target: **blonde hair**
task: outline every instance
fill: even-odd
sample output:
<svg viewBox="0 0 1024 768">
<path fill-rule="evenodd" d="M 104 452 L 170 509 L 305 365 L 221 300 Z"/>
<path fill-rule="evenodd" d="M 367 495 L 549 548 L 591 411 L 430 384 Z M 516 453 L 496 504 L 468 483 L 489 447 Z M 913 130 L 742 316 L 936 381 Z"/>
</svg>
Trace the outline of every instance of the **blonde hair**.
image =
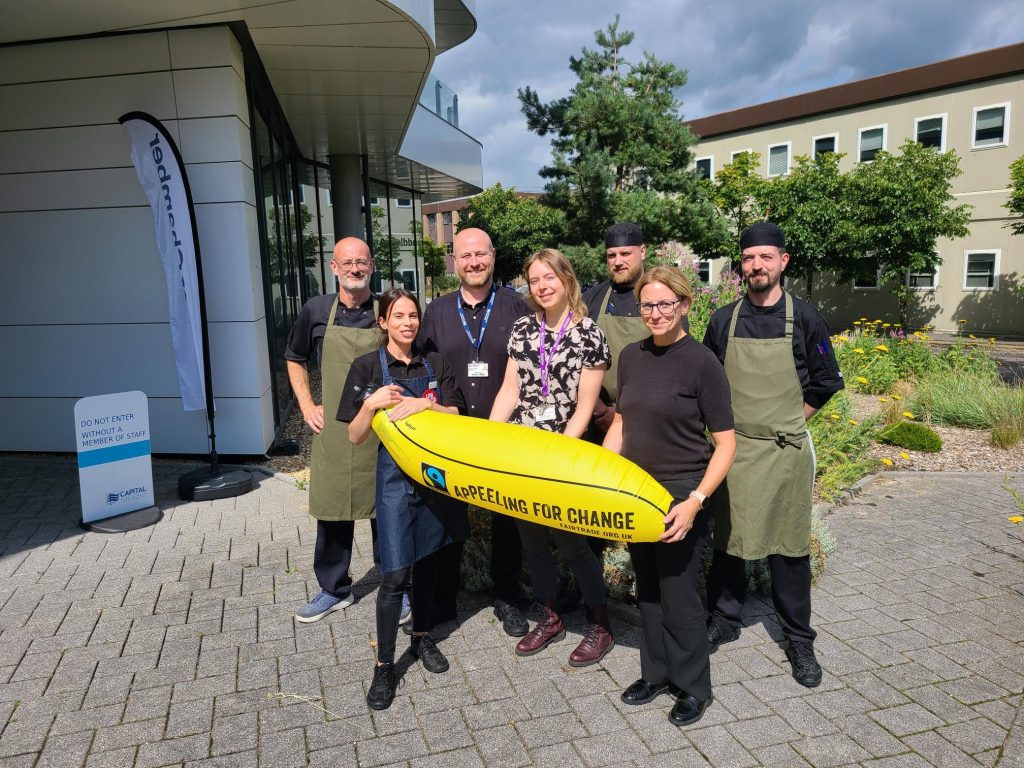
<svg viewBox="0 0 1024 768">
<path fill-rule="evenodd" d="M 523 276 L 529 286 L 529 269 L 535 263 L 540 262 L 550 267 L 565 289 L 568 301 L 568 309 L 573 313 L 572 324 L 576 326 L 587 314 L 586 306 L 583 301 L 580 286 L 571 264 L 566 256 L 557 249 L 545 248 L 532 254 L 525 262 L 523 268 Z M 533 296 L 532 291 L 527 293 L 526 301 L 529 307 L 535 311 L 543 311 Z"/>
<path fill-rule="evenodd" d="M 672 266 L 657 266 L 645 272 L 637 282 L 634 290 L 636 298 L 639 305 L 641 292 L 644 287 L 652 283 L 660 283 L 664 285 L 678 297 L 692 304 L 693 291 L 687 276 L 680 268 Z"/>
</svg>

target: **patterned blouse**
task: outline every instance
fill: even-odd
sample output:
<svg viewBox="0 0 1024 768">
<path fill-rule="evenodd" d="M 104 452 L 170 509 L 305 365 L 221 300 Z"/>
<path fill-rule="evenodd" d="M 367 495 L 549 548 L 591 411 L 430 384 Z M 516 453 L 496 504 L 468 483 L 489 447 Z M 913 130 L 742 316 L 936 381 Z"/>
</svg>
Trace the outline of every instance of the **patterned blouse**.
<svg viewBox="0 0 1024 768">
<path fill-rule="evenodd" d="M 603 332 L 590 318 L 586 317 L 579 323 L 567 329 L 553 357 L 549 361 L 549 392 L 546 399 L 542 392 L 539 344 L 540 323 L 536 314 L 518 319 L 513 325 L 508 344 L 508 356 L 517 363 L 520 386 L 518 403 L 508 422 L 563 433 L 576 408 L 581 371 L 585 368 L 597 368 L 610 363 L 611 354 Z M 544 343 L 549 351 L 558 332 L 545 328 Z M 554 405 L 553 419 L 549 408 Z"/>
</svg>

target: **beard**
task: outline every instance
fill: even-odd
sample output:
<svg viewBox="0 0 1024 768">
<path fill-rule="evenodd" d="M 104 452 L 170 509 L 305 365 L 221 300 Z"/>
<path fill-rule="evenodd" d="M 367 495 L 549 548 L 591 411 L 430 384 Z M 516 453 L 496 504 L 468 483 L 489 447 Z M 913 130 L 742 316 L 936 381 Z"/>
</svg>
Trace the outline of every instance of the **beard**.
<svg viewBox="0 0 1024 768">
<path fill-rule="evenodd" d="M 643 264 L 642 262 L 633 267 L 625 271 L 613 272 L 609 275 L 612 283 L 616 285 L 628 285 L 635 284 L 643 272 Z"/>
<path fill-rule="evenodd" d="M 346 290 L 352 292 L 356 292 L 361 291 L 369 287 L 371 275 L 368 271 L 363 277 L 357 278 L 346 276 L 339 277 L 339 284 Z"/>
<path fill-rule="evenodd" d="M 462 284 L 469 287 L 481 287 L 487 285 L 491 279 L 494 271 L 490 269 L 480 271 L 470 272 L 464 270 L 460 271 L 457 270 L 457 274 Z"/>
<path fill-rule="evenodd" d="M 773 278 L 769 273 L 749 276 L 746 281 L 748 290 L 754 293 L 766 293 L 779 284 L 779 277 Z"/>
</svg>

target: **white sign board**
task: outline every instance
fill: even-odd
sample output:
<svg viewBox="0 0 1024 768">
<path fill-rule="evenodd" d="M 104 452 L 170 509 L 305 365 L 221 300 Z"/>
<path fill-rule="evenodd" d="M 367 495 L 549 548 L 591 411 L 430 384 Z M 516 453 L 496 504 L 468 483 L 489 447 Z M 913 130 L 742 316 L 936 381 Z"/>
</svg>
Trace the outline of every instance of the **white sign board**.
<svg viewBox="0 0 1024 768">
<path fill-rule="evenodd" d="M 82 398 L 74 407 L 83 523 L 88 523 L 154 505 L 150 435 L 147 397 L 141 390 Z"/>
</svg>

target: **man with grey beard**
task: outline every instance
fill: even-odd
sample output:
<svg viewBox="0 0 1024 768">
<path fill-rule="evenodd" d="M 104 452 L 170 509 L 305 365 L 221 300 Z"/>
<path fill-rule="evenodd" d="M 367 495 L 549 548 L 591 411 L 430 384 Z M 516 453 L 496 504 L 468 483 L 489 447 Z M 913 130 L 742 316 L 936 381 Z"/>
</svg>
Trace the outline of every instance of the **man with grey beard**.
<svg viewBox="0 0 1024 768">
<path fill-rule="evenodd" d="M 366 242 L 352 236 L 337 242 L 329 266 L 338 281 L 338 292 L 311 298 L 302 308 L 292 330 L 285 356 L 290 382 L 305 422 L 314 433 L 309 494 L 309 514 L 318 521 L 313 567 L 321 590 L 294 614 L 297 621 L 306 623 L 318 621 L 330 612 L 352 605 L 350 568 L 355 520 L 370 518 L 374 513 L 375 465 L 378 442 L 375 435 L 357 447 L 348 440 L 347 425 L 334 419 L 351 363 L 358 357 L 378 349 L 375 300 L 369 286 L 375 263 Z M 307 367 L 311 359 L 320 363 L 322 395 L 320 404 L 313 400 Z M 325 404 L 330 417 L 325 419 Z"/>
</svg>

